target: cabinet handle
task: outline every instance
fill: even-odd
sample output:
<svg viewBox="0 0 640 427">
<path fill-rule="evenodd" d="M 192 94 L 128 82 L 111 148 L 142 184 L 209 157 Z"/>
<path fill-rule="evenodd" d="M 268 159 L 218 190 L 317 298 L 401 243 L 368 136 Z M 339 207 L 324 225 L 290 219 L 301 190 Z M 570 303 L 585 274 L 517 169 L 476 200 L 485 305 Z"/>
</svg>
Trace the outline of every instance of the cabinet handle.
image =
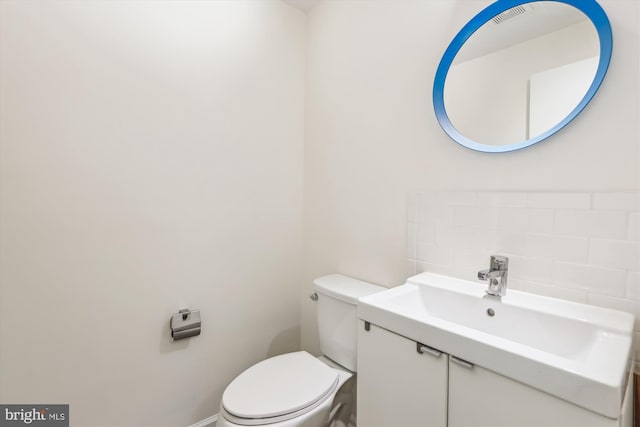
<svg viewBox="0 0 640 427">
<path fill-rule="evenodd" d="M 439 358 L 442 354 L 442 352 L 438 350 L 431 347 L 425 345 L 421 343 L 417 342 L 416 351 L 420 354 L 428 354 L 437 358 Z"/>
<path fill-rule="evenodd" d="M 474 366 L 474 364 L 464 360 L 451 355 L 450 356 L 450 361 L 455 364 L 465 368 L 468 369 L 472 369 Z"/>
</svg>

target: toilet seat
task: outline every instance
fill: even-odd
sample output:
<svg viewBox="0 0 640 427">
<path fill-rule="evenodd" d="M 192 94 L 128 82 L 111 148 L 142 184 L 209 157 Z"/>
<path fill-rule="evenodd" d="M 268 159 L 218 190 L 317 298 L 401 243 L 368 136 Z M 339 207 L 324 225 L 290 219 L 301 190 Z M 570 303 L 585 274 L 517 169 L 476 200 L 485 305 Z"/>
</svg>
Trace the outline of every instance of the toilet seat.
<svg viewBox="0 0 640 427">
<path fill-rule="evenodd" d="M 273 357 L 260 362 L 244 371 L 225 390 L 222 399 L 223 416 L 235 424 L 248 425 L 263 425 L 288 420 L 305 414 L 318 406 L 335 391 L 339 378 L 337 371 L 306 352 L 302 351 Z"/>
</svg>

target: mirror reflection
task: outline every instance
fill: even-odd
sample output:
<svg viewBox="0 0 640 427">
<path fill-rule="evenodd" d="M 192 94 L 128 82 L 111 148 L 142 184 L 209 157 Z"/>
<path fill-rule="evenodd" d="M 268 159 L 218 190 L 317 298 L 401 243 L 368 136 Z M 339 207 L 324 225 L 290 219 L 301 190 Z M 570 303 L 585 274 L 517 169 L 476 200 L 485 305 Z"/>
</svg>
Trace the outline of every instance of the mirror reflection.
<svg viewBox="0 0 640 427">
<path fill-rule="evenodd" d="M 600 48 L 598 32 L 589 17 L 573 6 L 555 1 L 540 1 L 520 5 L 501 13 L 481 26 L 464 44 L 455 57 L 447 74 L 444 89 L 444 103 L 447 115 L 457 131 L 466 137 L 481 144 L 494 145 L 511 144 L 536 137 L 551 129 L 567 117 L 582 100 L 593 82 L 599 63 Z"/>
</svg>

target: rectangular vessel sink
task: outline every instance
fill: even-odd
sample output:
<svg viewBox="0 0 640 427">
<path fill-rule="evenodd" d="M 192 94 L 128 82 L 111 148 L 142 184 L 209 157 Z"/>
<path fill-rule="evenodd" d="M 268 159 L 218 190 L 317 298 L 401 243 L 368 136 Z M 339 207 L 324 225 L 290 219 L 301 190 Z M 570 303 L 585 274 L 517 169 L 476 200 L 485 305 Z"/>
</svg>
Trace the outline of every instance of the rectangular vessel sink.
<svg viewBox="0 0 640 427">
<path fill-rule="evenodd" d="M 358 307 L 359 318 L 538 389 L 610 418 L 618 419 L 631 363 L 634 316 L 627 313 L 510 290 L 501 299 L 485 295 L 485 286 L 478 283 L 430 273 L 423 273 L 408 279 L 406 284 L 360 299 Z"/>
</svg>

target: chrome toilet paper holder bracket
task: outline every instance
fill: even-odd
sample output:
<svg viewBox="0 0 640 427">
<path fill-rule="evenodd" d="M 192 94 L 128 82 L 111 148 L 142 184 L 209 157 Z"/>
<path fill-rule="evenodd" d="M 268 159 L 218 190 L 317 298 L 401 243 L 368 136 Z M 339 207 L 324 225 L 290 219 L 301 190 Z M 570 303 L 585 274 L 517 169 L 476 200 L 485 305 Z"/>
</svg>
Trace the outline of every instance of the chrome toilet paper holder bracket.
<svg viewBox="0 0 640 427">
<path fill-rule="evenodd" d="M 192 310 L 184 308 L 178 311 L 178 313 L 174 313 L 171 317 L 170 324 L 171 335 L 174 341 L 195 336 L 200 335 L 201 331 L 201 323 L 200 310 Z"/>
</svg>

